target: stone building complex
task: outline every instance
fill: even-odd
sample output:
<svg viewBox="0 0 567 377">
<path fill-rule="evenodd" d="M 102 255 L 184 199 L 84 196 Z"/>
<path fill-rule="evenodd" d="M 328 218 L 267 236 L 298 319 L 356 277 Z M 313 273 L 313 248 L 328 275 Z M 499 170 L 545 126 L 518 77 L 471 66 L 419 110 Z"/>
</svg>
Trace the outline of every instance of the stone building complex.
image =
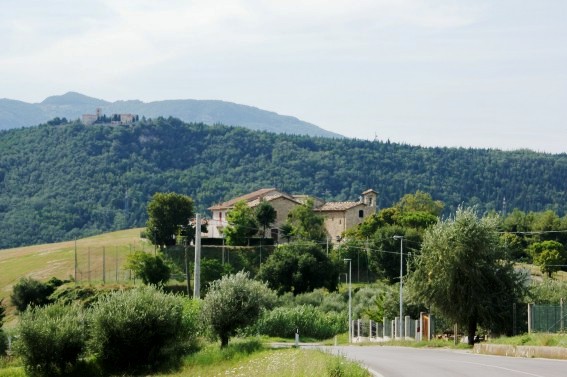
<svg viewBox="0 0 567 377">
<path fill-rule="evenodd" d="M 295 206 L 305 203 L 309 197 L 314 201 L 314 211 L 323 216 L 325 220 L 324 224 L 329 238 L 335 243 L 340 242 L 343 232 L 359 224 L 367 217 L 375 213 L 378 193 L 371 189 L 364 191 L 358 201 L 336 202 L 327 202 L 321 199 L 304 195 L 292 195 L 273 188 L 263 188 L 208 208 L 212 213 L 212 218 L 208 222 L 208 233 L 203 234 L 203 237 L 222 238 L 222 229 L 228 225 L 226 218 L 227 213 L 233 208 L 236 203 L 243 200 L 251 207 L 256 207 L 263 199 L 271 204 L 277 213 L 276 220 L 270 229 L 266 231 L 265 237 L 274 239 L 275 243 L 280 241 L 280 228 L 285 223 L 289 213 Z"/>
</svg>

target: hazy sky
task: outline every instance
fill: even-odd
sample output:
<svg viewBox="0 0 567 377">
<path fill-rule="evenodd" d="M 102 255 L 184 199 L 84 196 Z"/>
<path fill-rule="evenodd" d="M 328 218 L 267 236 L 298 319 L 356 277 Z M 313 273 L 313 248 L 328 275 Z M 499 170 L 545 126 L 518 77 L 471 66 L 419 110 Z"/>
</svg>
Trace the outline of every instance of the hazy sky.
<svg viewBox="0 0 567 377">
<path fill-rule="evenodd" d="M 1 0 L 0 25 L 0 97 L 40 103 L 47 96 L 74 91 L 105 100 L 221 99 L 290 115 L 349 137 L 387 140 L 425 146 L 465 146 L 510 149 L 526 148 L 554 153 L 567 152 L 567 0 L 362 0 L 270 1 L 248 0 L 197 1 L 147 0 Z"/>
</svg>

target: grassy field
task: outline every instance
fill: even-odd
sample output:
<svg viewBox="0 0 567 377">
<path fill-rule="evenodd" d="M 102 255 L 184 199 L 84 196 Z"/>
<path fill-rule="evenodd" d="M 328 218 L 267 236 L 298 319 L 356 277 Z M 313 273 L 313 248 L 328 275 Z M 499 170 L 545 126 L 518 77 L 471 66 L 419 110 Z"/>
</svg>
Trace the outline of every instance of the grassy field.
<svg viewBox="0 0 567 377">
<path fill-rule="evenodd" d="M 102 281 L 103 249 L 106 259 L 105 263 L 106 281 L 114 282 L 128 254 L 135 250 L 154 248 L 139 237 L 142 228 L 138 228 L 104 234 L 74 241 L 40 245 L 0 250 L 0 299 L 5 298 L 4 302 L 8 307 L 8 323 L 13 313 L 13 309 L 9 305 L 9 298 L 14 284 L 22 277 L 30 277 L 44 281 L 52 277 L 56 277 L 62 280 L 74 278 L 75 268 L 75 250 L 77 250 L 78 262 L 78 281 Z"/>
</svg>

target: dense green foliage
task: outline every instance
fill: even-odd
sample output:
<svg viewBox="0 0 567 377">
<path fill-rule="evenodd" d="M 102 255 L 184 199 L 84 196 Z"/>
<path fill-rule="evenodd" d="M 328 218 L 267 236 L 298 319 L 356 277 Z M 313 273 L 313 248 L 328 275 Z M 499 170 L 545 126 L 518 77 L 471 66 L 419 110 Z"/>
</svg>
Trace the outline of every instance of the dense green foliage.
<svg viewBox="0 0 567 377">
<path fill-rule="evenodd" d="M 193 201 L 189 196 L 171 192 L 167 193 L 157 192 L 152 197 L 147 206 L 148 218 L 146 225 L 146 236 L 151 240 L 153 244 L 162 247 L 172 246 L 176 244 L 176 236 L 179 232 L 181 227 L 186 227 L 194 215 L 194 206 Z"/>
<path fill-rule="evenodd" d="M 90 326 L 91 334 L 90 347 L 103 367 L 108 372 L 117 372 L 152 371 L 166 363 L 175 362 L 181 356 L 180 352 L 195 333 L 190 334 L 196 330 L 195 322 L 197 315 L 187 315 L 185 299 L 180 297 L 162 293 L 150 287 L 126 291 L 116 291 L 99 300 L 92 308 L 92 318 Z"/>
<path fill-rule="evenodd" d="M 300 336 L 321 339 L 326 339 L 340 333 L 348 331 L 348 319 L 344 310 L 342 313 L 333 312 L 325 312 L 311 305 L 299 305 L 291 307 L 279 307 L 272 310 L 264 312 L 257 325 L 256 329 L 261 334 L 277 337 L 293 338 L 296 331 L 299 332 Z"/>
<path fill-rule="evenodd" d="M 223 276 L 222 279 L 212 282 L 209 288 L 208 292 L 203 301 L 202 311 L 203 319 L 210 327 L 212 331 L 221 341 L 221 347 L 226 347 L 231 336 L 235 335 L 237 331 L 245 328 L 253 324 L 257 320 L 264 309 L 272 306 L 275 301 L 275 294 L 263 283 L 250 279 L 248 273 L 240 272 L 233 275 Z"/>
<path fill-rule="evenodd" d="M 277 212 L 274 208 L 270 203 L 263 199 L 262 199 L 258 205 L 254 208 L 256 220 L 258 224 L 262 229 L 261 237 L 265 237 L 266 229 L 270 227 L 277 219 Z"/>
<path fill-rule="evenodd" d="M 19 328 L 19 337 L 16 343 L 16 349 L 18 354 L 22 359 L 26 371 L 29 376 L 66 376 L 76 367 L 80 357 L 85 352 L 87 336 L 86 337 L 87 324 L 84 311 L 77 306 L 64 306 L 60 304 L 55 304 L 42 307 L 34 307 L 21 314 Z"/>
<path fill-rule="evenodd" d="M 0 299 L 0 328 L 2 328 L 4 321 L 4 320 L 6 313 L 6 309 L 4 305 L 4 299 Z"/>
<path fill-rule="evenodd" d="M 11 297 L 12 304 L 16 307 L 19 312 L 23 312 L 30 306 L 41 306 L 49 304 L 51 302 L 50 295 L 54 292 L 56 288 L 62 284 L 62 281 L 54 278 L 46 283 L 27 277 L 22 277 L 13 287 Z"/>
<path fill-rule="evenodd" d="M 549 208 L 563 216 L 567 208 L 567 192 L 563 189 L 567 176 L 567 155 L 552 155 L 525 151 L 505 152 L 494 150 L 414 147 L 387 142 L 280 135 L 221 126 L 210 127 L 200 124 L 183 124 L 179 119 L 159 119 L 126 126 L 64 124 L 0 131 L 0 248 L 36 243 L 50 242 L 135 226 L 143 226 L 147 220 L 146 205 L 155 192 L 174 192 L 191 196 L 202 213 L 210 205 L 262 187 L 276 187 L 287 192 L 311 194 L 329 200 L 352 200 L 370 186 L 379 192 L 379 207 L 388 207 L 408 192 L 423 191 L 444 202 L 446 213 L 452 212 L 461 203 L 482 205 L 484 209 L 501 210 L 504 197 L 509 209 L 518 208 L 524 211 L 539 211 Z"/>
<path fill-rule="evenodd" d="M 532 282 L 529 288 L 528 297 L 528 302 L 539 304 L 553 304 L 555 305 L 560 304 L 561 300 L 567 300 L 567 282 L 550 279 L 545 279 L 540 282 Z"/>
<path fill-rule="evenodd" d="M 250 238 L 258 232 L 258 225 L 254 211 L 251 207 L 249 207 L 246 201 L 243 200 L 236 203 L 232 209 L 227 214 L 227 219 L 228 225 L 224 230 L 224 236 L 228 245 L 237 246 L 243 246 L 247 244 Z"/>
<path fill-rule="evenodd" d="M 503 333 L 511 323 L 510 307 L 524 295 L 524 283 L 522 275 L 514 270 L 512 263 L 506 260 L 506 256 L 498 234 L 498 217 L 479 217 L 472 208 L 460 208 L 453 217 L 438 223 L 426 230 L 421 251 L 416 260 L 415 269 L 410 279 L 411 291 L 418 302 L 427 305 L 455 323 L 465 326 L 470 345 L 474 344 L 474 338 L 478 325 Z"/>
<path fill-rule="evenodd" d="M 320 246 L 313 242 L 305 241 L 296 241 L 281 245 L 275 250 L 261 266 L 256 279 L 266 281 L 270 288 L 275 290 L 280 294 L 287 292 L 293 292 L 293 294 L 298 294 L 311 291 L 317 288 L 326 288 L 331 291 L 336 289 L 338 282 L 338 268 L 334 262 L 323 252 Z"/>
<path fill-rule="evenodd" d="M 5 311 L 6 309 L 4 305 L 3 299 L 0 299 L 0 357 L 4 356 L 7 348 L 7 343 L 6 334 L 4 333 L 3 326 L 5 316 L 6 312 Z"/>
<path fill-rule="evenodd" d="M 533 258 L 534 263 L 539 266 L 542 272 L 547 274 L 551 278 L 553 273 L 560 270 L 567 260 L 567 251 L 564 246 L 559 242 L 551 240 L 547 240 L 545 241 L 532 243 L 528 248 Z"/>
<path fill-rule="evenodd" d="M 128 260 L 126 268 L 132 270 L 137 278 L 140 278 L 146 284 L 158 286 L 162 286 L 169 281 L 171 274 L 171 267 L 161 254 L 153 255 L 140 251 L 128 256 Z"/>
<path fill-rule="evenodd" d="M 286 222 L 290 230 L 290 234 L 294 239 L 318 242 L 323 242 L 328 237 L 324 225 L 324 217 L 313 210 L 314 206 L 314 201 L 309 197 L 306 202 L 293 208 L 289 213 Z"/>
</svg>

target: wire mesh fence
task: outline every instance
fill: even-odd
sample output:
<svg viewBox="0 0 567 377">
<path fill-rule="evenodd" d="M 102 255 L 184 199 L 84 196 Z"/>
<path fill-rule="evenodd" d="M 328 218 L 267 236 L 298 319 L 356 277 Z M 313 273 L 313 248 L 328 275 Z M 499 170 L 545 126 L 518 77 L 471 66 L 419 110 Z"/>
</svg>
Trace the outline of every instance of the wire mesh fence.
<svg viewBox="0 0 567 377">
<path fill-rule="evenodd" d="M 79 246 L 75 248 L 75 261 L 74 278 L 76 282 L 83 283 L 101 282 L 106 283 L 121 283 L 134 280 L 134 276 L 131 270 L 126 268 L 127 259 L 129 255 L 137 251 L 148 252 L 154 252 L 154 246 L 143 243 L 135 244 L 116 246 L 95 246 L 83 247 Z"/>
<path fill-rule="evenodd" d="M 527 306 L 528 326 L 528 332 L 534 332 L 557 333 L 565 331 L 565 325 L 567 321 L 567 314 L 565 310 L 563 298 L 558 305 L 550 305 L 530 304 Z"/>
</svg>

